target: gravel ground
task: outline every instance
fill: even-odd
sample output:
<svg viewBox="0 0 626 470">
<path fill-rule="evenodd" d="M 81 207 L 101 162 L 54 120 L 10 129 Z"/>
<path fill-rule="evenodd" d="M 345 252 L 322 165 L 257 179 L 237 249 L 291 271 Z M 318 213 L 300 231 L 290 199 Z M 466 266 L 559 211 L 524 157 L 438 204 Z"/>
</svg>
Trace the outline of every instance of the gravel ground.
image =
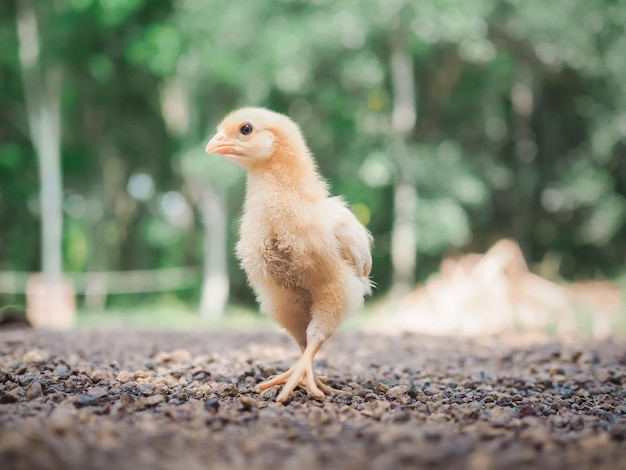
<svg viewBox="0 0 626 470">
<path fill-rule="evenodd" d="M 626 469 L 626 344 L 623 340 L 596 341 L 580 338 L 565 340 L 515 336 L 477 339 L 436 338 L 413 335 L 390 336 L 343 332 L 334 336 L 318 355 L 317 369 L 329 377 L 329 383 L 347 393 L 317 402 L 298 389 L 286 405 L 275 403 L 276 389 L 259 394 L 251 390 L 257 382 L 290 366 L 297 356 L 297 348 L 284 333 L 164 333 L 129 331 L 79 331 L 60 333 L 24 329 L 0 330 L 0 467 L 7 469 L 216 469 L 333 468 L 350 469 L 449 468 L 458 469 L 570 468 Z"/>
</svg>

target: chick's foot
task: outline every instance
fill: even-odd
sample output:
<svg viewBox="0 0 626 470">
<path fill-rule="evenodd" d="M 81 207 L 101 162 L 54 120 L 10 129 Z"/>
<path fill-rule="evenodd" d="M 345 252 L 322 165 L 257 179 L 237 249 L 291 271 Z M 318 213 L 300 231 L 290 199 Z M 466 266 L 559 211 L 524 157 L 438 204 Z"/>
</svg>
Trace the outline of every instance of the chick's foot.
<svg viewBox="0 0 626 470">
<path fill-rule="evenodd" d="M 312 361 L 308 360 L 303 356 L 294 367 L 283 373 L 257 385 L 256 390 L 262 391 L 278 385 L 285 385 L 276 400 L 280 402 L 285 402 L 297 386 L 303 386 L 310 394 L 319 399 L 323 399 L 325 395 L 340 391 L 334 389 L 325 384 L 326 378 L 317 376 L 313 369 Z"/>
</svg>

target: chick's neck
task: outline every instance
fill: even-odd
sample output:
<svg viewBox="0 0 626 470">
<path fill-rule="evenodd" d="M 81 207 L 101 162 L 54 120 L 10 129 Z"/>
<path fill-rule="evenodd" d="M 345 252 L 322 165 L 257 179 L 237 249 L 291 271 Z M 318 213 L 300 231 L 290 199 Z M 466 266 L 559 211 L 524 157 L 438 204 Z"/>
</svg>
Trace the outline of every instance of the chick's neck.
<svg viewBox="0 0 626 470">
<path fill-rule="evenodd" d="M 328 191 L 325 183 L 318 173 L 312 157 L 306 149 L 295 152 L 285 149 L 276 153 L 269 159 L 256 167 L 249 170 L 247 181 L 247 199 L 262 197 L 270 199 L 278 198 L 274 203 L 283 198 L 291 199 L 296 196 L 302 203 L 314 203 L 328 196 Z"/>
</svg>

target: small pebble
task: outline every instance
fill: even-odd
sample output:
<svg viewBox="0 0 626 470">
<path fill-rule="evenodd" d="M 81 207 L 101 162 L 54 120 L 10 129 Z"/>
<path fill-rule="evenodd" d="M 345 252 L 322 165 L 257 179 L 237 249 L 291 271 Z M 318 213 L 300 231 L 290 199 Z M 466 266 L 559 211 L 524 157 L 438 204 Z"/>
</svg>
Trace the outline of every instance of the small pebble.
<svg viewBox="0 0 626 470">
<path fill-rule="evenodd" d="M 43 394 L 43 390 L 42 386 L 40 382 L 35 380 L 36 381 L 32 381 L 30 385 L 27 389 L 25 393 L 27 399 L 29 400 L 33 400 L 42 396 Z"/>
<path fill-rule="evenodd" d="M 89 389 L 87 393 L 88 396 L 98 399 L 104 397 L 108 395 L 108 391 L 107 388 L 101 386 L 97 386 Z"/>
<path fill-rule="evenodd" d="M 14 403 L 18 401 L 18 397 L 12 393 L 1 391 L 0 394 L 0 404 L 5 404 Z"/>
<path fill-rule="evenodd" d="M 397 399 L 401 396 L 407 393 L 409 387 L 406 385 L 396 385 L 387 390 L 386 395 L 388 398 L 396 400 Z"/>
<path fill-rule="evenodd" d="M 146 397 L 141 397 L 137 402 L 137 406 L 139 410 L 145 409 L 145 408 L 157 406 L 157 405 L 166 401 L 165 396 L 159 394 Z"/>
<path fill-rule="evenodd" d="M 73 402 L 76 407 L 91 406 L 95 405 L 99 401 L 99 397 L 94 397 L 84 394 L 79 394 L 74 397 Z"/>
<path fill-rule="evenodd" d="M 240 395 L 239 400 L 244 410 L 249 410 L 257 407 L 258 405 L 257 401 L 253 398 L 249 396 L 245 395 Z"/>
<path fill-rule="evenodd" d="M 131 373 L 127 371 L 122 371 L 117 374 L 116 380 L 123 384 L 129 382 L 134 379 L 134 374 Z"/>
<path fill-rule="evenodd" d="M 55 375 L 59 378 L 62 379 L 66 379 L 71 375 L 71 371 L 69 367 L 64 364 L 60 364 L 54 369 L 53 374 Z"/>
<path fill-rule="evenodd" d="M 204 408 L 209 411 L 216 412 L 218 411 L 220 407 L 220 403 L 219 399 L 215 398 L 210 398 L 212 399 L 207 400 L 204 405 Z"/>
<path fill-rule="evenodd" d="M 373 389 L 374 392 L 378 394 L 385 394 L 389 389 L 389 388 L 386 384 L 382 383 L 378 383 Z"/>
</svg>

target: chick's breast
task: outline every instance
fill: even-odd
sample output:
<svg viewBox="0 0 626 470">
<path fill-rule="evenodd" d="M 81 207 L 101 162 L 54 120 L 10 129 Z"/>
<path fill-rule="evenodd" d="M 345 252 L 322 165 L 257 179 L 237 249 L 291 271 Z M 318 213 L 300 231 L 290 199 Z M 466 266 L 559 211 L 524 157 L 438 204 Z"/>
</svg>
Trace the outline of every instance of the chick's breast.
<svg viewBox="0 0 626 470">
<path fill-rule="evenodd" d="M 295 226 L 292 219 L 289 224 L 277 227 L 269 226 L 269 224 L 242 223 L 241 239 L 237 245 L 237 255 L 253 286 L 270 281 L 283 288 L 290 289 L 308 289 L 313 288 L 315 283 L 327 278 L 329 272 L 333 270 L 329 265 L 329 256 L 319 242 L 325 238 L 330 239 L 323 229 L 315 224 L 309 224 L 302 226 Z M 252 229 L 246 230 L 247 224 Z"/>
<path fill-rule="evenodd" d="M 241 226 L 241 238 L 237 246 L 237 253 L 253 287 L 261 287 L 270 282 L 284 289 L 304 290 L 310 293 L 333 284 L 335 289 L 349 289 L 351 294 L 362 297 L 370 292 L 370 284 L 367 277 L 371 268 L 371 258 L 369 252 L 370 237 L 367 231 L 347 208 L 341 198 L 328 198 L 305 210 L 306 218 L 294 213 L 277 221 L 274 214 L 245 214 Z"/>
</svg>

